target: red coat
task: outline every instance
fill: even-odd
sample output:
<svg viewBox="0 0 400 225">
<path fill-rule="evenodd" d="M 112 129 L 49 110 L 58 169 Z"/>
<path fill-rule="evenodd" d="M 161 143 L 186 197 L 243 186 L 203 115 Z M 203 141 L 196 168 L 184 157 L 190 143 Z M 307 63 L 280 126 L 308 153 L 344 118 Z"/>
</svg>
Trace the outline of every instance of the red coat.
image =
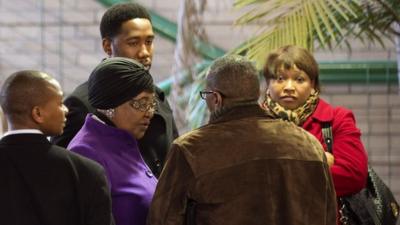
<svg viewBox="0 0 400 225">
<path fill-rule="evenodd" d="M 323 140 L 322 129 L 322 122 L 331 122 L 333 135 L 333 147 L 334 163 L 331 170 L 334 185 L 338 197 L 355 193 L 362 189 L 366 185 L 367 171 L 367 165 L 368 161 L 366 152 L 360 138 L 361 134 L 360 130 L 356 127 L 354 115 L 351 111 L 342 107 L 333 107 L 326 102 L 320 99 L 316 109 L 312 115 L 306 120 L 302 127 L 316 137 L 324 147 L 325 150 L 327 150 L 326 146 Z"/>
</svg>

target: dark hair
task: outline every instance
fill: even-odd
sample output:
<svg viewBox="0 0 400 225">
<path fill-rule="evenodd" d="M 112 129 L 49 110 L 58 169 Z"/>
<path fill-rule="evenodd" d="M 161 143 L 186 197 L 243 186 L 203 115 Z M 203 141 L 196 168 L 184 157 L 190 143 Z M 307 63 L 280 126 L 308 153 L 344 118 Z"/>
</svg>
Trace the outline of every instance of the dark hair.
<svg viewBox="0 0 400 225">
<path fill-rule="evenodd" d="M 259 98 L 260 92 L 260 86 L 258 76 L 258 72 L 253 63 L 241 56 L 233 55 L 228 55 L 215 60 L 211 66 L 208 72 L 207 79 L 207 85 L 212 88 L 215 88 L 228 98 L 234 101 L 255 101 Z"/>
<path fill-rule="evenodd" d="M 0 92 L 0 101 L 2 109 L 9 119 L 15 123 L 23 123 L 29 116 L 33 107 L 36 106 L 41 105 L 47 102 L 50 94 L 47 87 L 54 88 L 54 79 L 48 75 L 39 71 L 29 70 L 22 71 L 19 71 L 10 75 L 4 82 Z"/>
<path fill-rule="evenodd" d="M 284 67 L 284 69 L 291 69 L 295 65 L 299 69 L 305 72 L 309 76 L 310 80 L 314 81 L 314 86 L 315 90 L 320 91 L 319 74 L 318 64 L 312 54 L 307 50 L 298 46 L 289 45 L 279 48 L 267 56 L 266 63 L 264 67 L 264 75 L 267 85 L 271 79 L 277 79 L 277 72 L 279 68 Z"/>
<path fill-rule="evenodd" d="M 101 20 L 100 25 L 100 32 L 102 38 L 112 38 L 116 36 L 120 31 L 121 25 L 125 22 L 132 19 L 138 18 L 147 19 L 151 22 L 150 16 L 147 10 L 142 6 L 136 3 L 123 3 L 121 4 L 116 4 L 109 8 L 104 14 Z"/>
</svg>

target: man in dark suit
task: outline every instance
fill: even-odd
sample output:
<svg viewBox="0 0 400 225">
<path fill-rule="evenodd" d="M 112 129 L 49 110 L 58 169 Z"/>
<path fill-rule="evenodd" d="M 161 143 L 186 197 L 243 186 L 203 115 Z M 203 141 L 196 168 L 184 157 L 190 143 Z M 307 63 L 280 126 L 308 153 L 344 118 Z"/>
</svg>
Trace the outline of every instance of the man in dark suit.
<svg viewBox="0 0 400 225">
<path fill-rule="evenodd" d="M 4 83 L 0 93 L 0 102 L 7 120 L 9 128 L 0 141 L 0 175 L 1 179 L 0 192 L 0 223 L 7 225 L 106 225 L 114 224 L 111 213 L 111 203 L 109 191 L 103 168 L 95 162 L 71 152 L 63 148 L 53 145 L 47 140 L 46 135 L 58 135 L 62 133 L 65 122 L 65 115 L 68 111 L 62 102 L 62 92 L 57 81 L 46 74 L 38 71 L 20 71 L 11 75 Z"/>
<path fill-rule="evenodd" d="M 150 16 L 146 9 L 135 3 L 127 3 L 123 4 L 117 4 L 108 9 L 103 16 L 101 20 L 100 28 L 103 50 L 110 57 L 125 57 L 135 59 L 144 65 L 146 69 L 150 69 L 152 63 L 154 35 Z M 139 142 L 139 146 L 143 158 L 156 177 L 158 177 L 162 169 L 167 152 L 172 142 L 178 135 L 178 133 L 171 109 L 163 91 L 156 86 L 156 94 L 157 108 L 151 121 L 151 123 L 144 136 Z M 64 133 L 51 139 L 51 142 L 65 148 L 83 125 L 87 113 L 92 113 L 96 110 L 88 103 L 88 90 L 87 81 L 76 88 L 71 95 L 69 95 L 63 103 L 68 107 L 70 113 L 67 116 L 67 121 Z"/>
</svg>

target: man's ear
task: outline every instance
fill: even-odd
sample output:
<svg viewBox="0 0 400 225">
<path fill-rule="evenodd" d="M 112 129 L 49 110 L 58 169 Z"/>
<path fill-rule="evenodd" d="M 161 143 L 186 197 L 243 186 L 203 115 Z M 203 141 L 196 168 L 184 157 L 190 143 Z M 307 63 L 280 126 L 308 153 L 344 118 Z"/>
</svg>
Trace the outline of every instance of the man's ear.
<svg viewBox="0 0 400 225">
<path fill-rule="evenodd" d="M 38 106 L 34 106 L 32 109 L 31 114 L 32 118 L 36 123 L 40 124 L 44 122 L 43 113 L 40 107 Z"/>
<path fill-rule="evenodd" d="M 111 45 L 112 43 L 111 39 L 107 38 L 103 38 L 102 40 L 102 44 L 104 52 L 110 57 L 111 57 L 112 53 L 112 49 Z"/>
<path fill-rule="evenodd" d="M 215 105 L 216 105 L 220 107 L 224 106 L 223 105 L 223 99 L 222 95 L 218 92 L 215 93 L 216 98 L 214 98 L 215 100 L 214 99 L 215 103 L 214 101 Z"/>
</svg>

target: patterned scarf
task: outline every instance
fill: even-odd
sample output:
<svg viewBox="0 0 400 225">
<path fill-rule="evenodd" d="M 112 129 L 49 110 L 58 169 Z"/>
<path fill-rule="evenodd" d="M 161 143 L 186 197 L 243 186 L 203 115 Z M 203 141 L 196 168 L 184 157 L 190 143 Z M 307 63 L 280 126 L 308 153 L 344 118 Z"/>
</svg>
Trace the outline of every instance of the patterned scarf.
<svg viewBox="0 0 400 225">
<path fill-rule="evenodd" d="M 290 110 L 286 109 L 280 105 L 276 102 L 272 100 L 268 94 L 266 94 L 265 99 L 265 100 L 262 105 L 263 108 L 268 112 L 272 114 L 278 118 L 282 118 L 284 120 L 290 121 L 295 123 L 296 125 L 301 126 L 306 120 L 314 111 L 317 105 L 319 98 L 319 92 L 315 91 L 314 93 L 311 93 L 309 97 L 303 105 L 293 110 Z"/>
</svg>

